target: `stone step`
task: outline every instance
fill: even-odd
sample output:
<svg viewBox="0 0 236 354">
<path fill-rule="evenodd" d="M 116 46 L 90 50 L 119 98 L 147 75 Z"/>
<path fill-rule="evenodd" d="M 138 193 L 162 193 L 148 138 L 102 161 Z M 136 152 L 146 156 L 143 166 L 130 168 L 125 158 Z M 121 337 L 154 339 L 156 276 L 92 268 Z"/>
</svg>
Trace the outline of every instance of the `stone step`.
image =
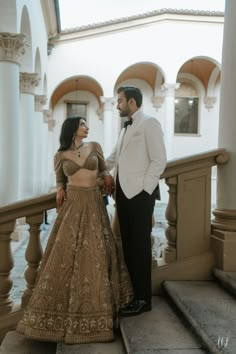
<svg viewBox="0 0 236 354">
<path fill-rule="evenodd" d="M 152 301 L 153 303 L 153 307 L 152 311 L 143 313 L 141 315 L 130 317 L 125 317 L 121 318 L 121 329 L 126 348 L 127 354 L 158 354 L 156 353 L 165 354 L 196 354 L 205 353 L 202 344 L 198 341 L 193 333 L 186 327 L 184 323 L 171 307 L 171 306 L 165 298 L 160 296 L 154 296 Z"/>
<path fill-rule="evenodd" d="M 36 341 L 25 337 L 21 335 L 14 331 L 9 331 L 4 338 L 2 343 L 1 344 L 0 349 L 0 353 L 3 354 L 55 354 L 57 345 L 56 343 L 44 342 Z"/>
<path fill-rule="evenodd" d="M 234 296 L 236 297 L 236 272 L 226 272 L 216 268 L 213 271 L 213 273 L 216 278 L 221 285 L 226 289 Z"/>
<path fill-rule="evenodd" d="M 123 342 L 121 336 L 121 335 L 118 331 L 113 342 L 102 343 L 98 343 L 80 344 L 67 345 L 63 343 L 58 343 L 57 347 L 57 351 L 56 354 L 124 354 L 126 353 Z"/>
<path fill-rule="evenodd" d="M 214 281 L 166 281 L 162 284 L 165 290 L 173 302 L 185 317 L 192 329 L 199 338 L 210 353 L 217 354 L 223 353 L 232 354 L 236 354 L 236 302 L 234 298 Z"/>
<path fill-rule="evenodd" d="M 0 348 L 0 354 L 78 354 L 76 353 L 85 354 L 124 354 L 126 353 L 123 342 L 120 332 L 116 332 L 115 341 L 108 343 L 103 343 L 81 344 L 67 345 L 62 343 L 58 343 L 44 342 L 34 340 L 25 337 L 19 334 L 15 331 L 11 331 L 6 334 Z"/>
</svg>

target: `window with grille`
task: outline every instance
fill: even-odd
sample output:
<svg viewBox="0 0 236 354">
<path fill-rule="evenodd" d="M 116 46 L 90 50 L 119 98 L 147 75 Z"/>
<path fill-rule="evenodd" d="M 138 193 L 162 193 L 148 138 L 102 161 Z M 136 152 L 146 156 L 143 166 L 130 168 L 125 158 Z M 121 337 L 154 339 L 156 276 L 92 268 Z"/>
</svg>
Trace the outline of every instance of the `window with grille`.
<svg viewBox="0 0 236 354">
<path fill-rule="evenodd" d="M 198 97 L 176 97 L 175 100 L 175 123 L 174 132 L 177 134 L 198 134 Z"/>
<path fill-rule="evenodd" d="M 199 117 L 198 113 L 199 109 L 199 99 L 197 91 L 190 83 L 182 82 L 179 87 L 176 91 L 175 98 L 175 117 L 174 134 L 199 134 Z"/>
<path fill-rule="evenodd" d="M 66 102 L 66 104 L 67 116 L 76 115 L 78 115 L 82 117 L 87 118 L 87 103 L 73 102 Z"/>
</svg>

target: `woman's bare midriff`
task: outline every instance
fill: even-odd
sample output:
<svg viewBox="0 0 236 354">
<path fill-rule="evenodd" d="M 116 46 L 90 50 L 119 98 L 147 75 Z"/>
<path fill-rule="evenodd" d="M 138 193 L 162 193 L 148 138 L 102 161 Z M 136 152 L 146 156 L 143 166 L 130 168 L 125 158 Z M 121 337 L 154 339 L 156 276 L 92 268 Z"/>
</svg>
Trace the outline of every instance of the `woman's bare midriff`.
<svg viewBox="0 0 236 354">
<path fill-rule="evenodd" d="M 92 171 L 87 169 L 81 168 L 81 169 L 71 176 L 68 177 L 68 185 L 72 185 L 80 187 L 95 187 L 97 184 L 97 172 L 96 170 Z"/>
</svg>

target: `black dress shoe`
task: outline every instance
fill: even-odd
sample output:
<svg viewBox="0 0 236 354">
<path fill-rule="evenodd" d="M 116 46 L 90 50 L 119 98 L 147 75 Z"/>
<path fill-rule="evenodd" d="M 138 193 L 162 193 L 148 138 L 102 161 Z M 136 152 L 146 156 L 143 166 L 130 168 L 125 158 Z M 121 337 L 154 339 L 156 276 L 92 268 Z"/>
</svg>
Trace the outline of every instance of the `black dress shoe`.
<svg viewBox="0 0 236 354">
<path fill-rule="evenodd" d="M 120 316 L 135 316 L 147 311 L 151 311 L 152 309 L 152 303 L 144 300 L 133 300 L 132 302 L 120 310 Z"/>
</svg>

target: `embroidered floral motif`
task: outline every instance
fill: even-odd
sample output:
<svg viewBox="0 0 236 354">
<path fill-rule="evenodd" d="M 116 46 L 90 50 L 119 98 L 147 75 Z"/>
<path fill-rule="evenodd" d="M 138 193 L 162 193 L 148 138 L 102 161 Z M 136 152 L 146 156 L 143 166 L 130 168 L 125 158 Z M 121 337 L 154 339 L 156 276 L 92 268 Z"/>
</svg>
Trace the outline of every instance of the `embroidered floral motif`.
<svg viewBox="0 0 236 354">
<path fill-rule="evenodd" d="M 108 216 L 99 190 L 94 189 L 88 190 L 75 189 L 67 190 L 67 201 L 66 209 L 61 209 L 50 236 L 40 268 L 35 289 L 21 321 L 19 323 L 17 328 L 18 332 L 40 340 L 63 341 L 67 343 L 82 343 L 108 341 L 113 338 L 113 328 L 116 322 L 118 310 L 132 299 L 132 291 L 127 270 L 122 257 L 120 257 L 116 241 L 112 233 Z"/>
</svg>

